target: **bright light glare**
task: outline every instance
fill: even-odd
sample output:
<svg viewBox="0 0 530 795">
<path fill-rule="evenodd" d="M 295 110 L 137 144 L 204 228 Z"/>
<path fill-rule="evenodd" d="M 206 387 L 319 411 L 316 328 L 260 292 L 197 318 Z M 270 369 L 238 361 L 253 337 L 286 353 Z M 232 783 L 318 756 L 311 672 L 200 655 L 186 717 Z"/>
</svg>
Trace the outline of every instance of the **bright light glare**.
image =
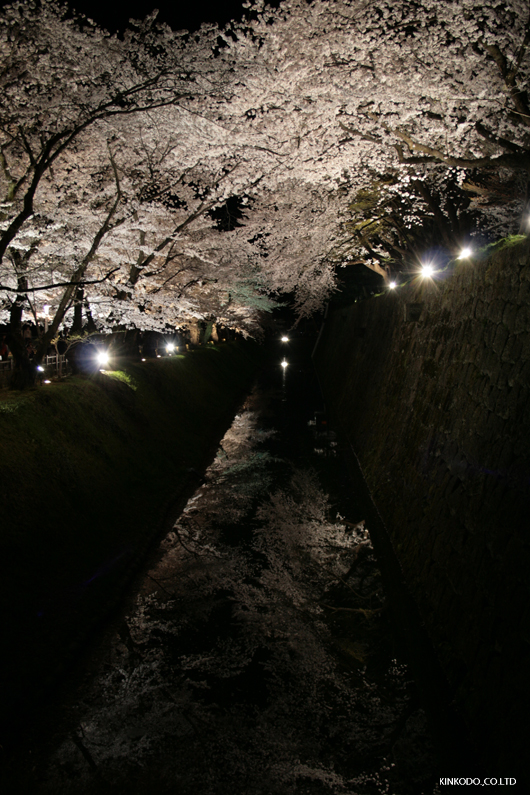
<svg viewBox="0 0 530 795">
<path fill-rule="evenodd" d="M 388 286 L 389 286 L 389 289 L 395 289 L 397 287 L 397 283 L 395 281 L 391 281 Z"/>
<path fill-rule="evenodd" d="M 42 383 L 47 384 L 51 384 L 51 380 L 44 380 L 44 382 Z"/>
<path fill-rule="evenodd" d="M 105 365 L 109 363 L 109 355 L 107 351 L 102 350 L 97 352 L 97 360 L 100 365 Z"/>
<path fill-rule="evenodd" d="M 284 359 L 281 363 L 282 368 L 284 368 L 284 369 L 288 366 L 288 362 Z"/>
<path fill-rule="evenodd" d="M 458 257 L 458 259 L 462 259 L 469 258 L 472 254 L 472 250 L 470 247 L 466 247 L 464 248 L 463 248 Z"/>
<path fill-rule="evenodd" d="M 282 336 L 281 339 L 282 343 L 283 341 L 284 343 L 289 341 L 289 338 L 286 336 Z"/>
<path fill-rule="evenodd" d="M 44 368 L 40 365 L 39 366 L 38 364 L 37 369 L 39 372 L 44 372 Z"/>
<path fill-rule="evenodd" d="M 174 351 L 175 349 L 175 344 L 170 342 L 166 346 L 166 350 L 170 353 Z"/>
<path fill-rule="evenodd" d="M 431 278 L 435 272 L 435 270 L 433 266 L 428 264 L 422 266 L 422 270 L 421 272 L 423 277 L 426 278 Z"/>
</svg>

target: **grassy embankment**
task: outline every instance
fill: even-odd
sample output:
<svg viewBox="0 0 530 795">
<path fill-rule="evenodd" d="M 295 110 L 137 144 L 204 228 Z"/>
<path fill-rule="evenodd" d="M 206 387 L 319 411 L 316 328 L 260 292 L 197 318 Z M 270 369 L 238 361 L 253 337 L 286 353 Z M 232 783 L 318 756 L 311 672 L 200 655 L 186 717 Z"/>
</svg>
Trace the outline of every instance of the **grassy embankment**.
<svg viewBox="0 0 530 795">
<path fill-rule="evenodd" d="M 176 505 L 198 485 L 197 471 L 203 469 L 251 380 L 260 355 L 256 345 L 235 343 L 201 349 L 180 357 L 124 365 L 120 371 L 106 375 L 99 373 L 92 378 L 73 377 L 26 393 L 0 392 L 0 501 L 2 516 L 0 535 L 1 573 L 0 595 L 3 629 L 2 679 L 5 685 L 0 701 L 4 726 L 9 731 L 14 721 L 29 710 L 34 699 L 57 682 L 69 661 L 112 604 Z"/>
</svg>

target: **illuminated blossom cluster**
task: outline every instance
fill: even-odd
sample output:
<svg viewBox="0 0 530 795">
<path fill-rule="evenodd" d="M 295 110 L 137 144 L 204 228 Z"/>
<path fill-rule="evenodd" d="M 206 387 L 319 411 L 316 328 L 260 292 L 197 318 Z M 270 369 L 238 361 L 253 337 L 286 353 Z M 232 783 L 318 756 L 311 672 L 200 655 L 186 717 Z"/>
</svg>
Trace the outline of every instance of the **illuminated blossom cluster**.
<svg viewBox="0 0 530 795">
<path fill-rule="evenodd" d="M 119 40 L 84 20 L 68 18 L 59 2 L 48 0 L 40 5 L 16 3 L 1 16 L 0 178 L 2 183 L 0 270 L 4 315 L 15 337 L 23 318 L 36 317 L 42 303 L 53 308 L 47 344 L 64 324 L 71 324 L 74 303 L 84 301 L 101 328 L 123 327 L 162 328 L 208 318 L 256 334 L 262 314 L 287 294 L 301 317 L 320 309 L 335 288 L 337 265 L 363 263 L 383 274 L 405 261 L 423 240 L 433 238 L 451 253 L 469 235 L 517 232 L 526 199 L 530 113 L 526 96 L 528 76 L 528 9 L 525 2 L 392 0 L 285 1 L 275 10 L 259 2 L 248 5 L 246 18 L 221 30 L 206 25 L 193 37 L 157 24 L 155 15 L 133 26 Z"/>
</svg>

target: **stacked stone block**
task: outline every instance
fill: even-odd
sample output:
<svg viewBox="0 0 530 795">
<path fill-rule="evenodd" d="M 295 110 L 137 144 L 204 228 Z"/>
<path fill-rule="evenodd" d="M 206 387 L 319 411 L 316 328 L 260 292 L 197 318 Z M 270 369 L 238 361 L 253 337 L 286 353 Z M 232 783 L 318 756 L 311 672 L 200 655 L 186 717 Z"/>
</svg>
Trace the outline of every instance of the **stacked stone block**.
<svg viewBox="0 0 530 795">
<path fill-rule="evenodd" d="M 330 313 L 315 359 L 324 390 L 352 440 L 375 501 L 389 529 L 394 548 L 460 707 L 478 743 L 507 770 L 523 757 L 529 739 L 519 729 L 528 708 L 530 640 L 530 245 L 524 238 L 502 244 L 482 256 L 455 263 L 431 281 L 416 279 L 399 289 Z"/>
</svg>

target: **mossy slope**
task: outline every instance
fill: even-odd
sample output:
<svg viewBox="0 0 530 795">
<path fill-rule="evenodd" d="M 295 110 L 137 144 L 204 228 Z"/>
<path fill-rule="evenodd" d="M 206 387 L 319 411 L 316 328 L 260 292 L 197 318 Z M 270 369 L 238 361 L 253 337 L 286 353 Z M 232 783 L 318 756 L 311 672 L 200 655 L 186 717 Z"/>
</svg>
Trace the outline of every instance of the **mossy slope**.
<svg viewBox="0 0 530 795">
<path fill-rule="evenodd" d="M 2 518 L 0 534 L 2 577 L 0 592 L 4 640 L 3 681 L 9 683 L 0 704 L 8 731 L 18 712 L 26 712 L 35 696 L 56 682 L 71 656 L 108 609 L 161 527 L 171 505 L 198 484 L 197 472 L 203 468 L 250 382 L 260 357 L 256 345 L 245 343 L 199 349 L 185 356 L 123 366 L 116 375 L 97 374 L 93 379 L 73 378 L 66 382 L 43 387 L 22 397 L 6 393 L 0 400 L 0 477 Z"/>
</svg>

